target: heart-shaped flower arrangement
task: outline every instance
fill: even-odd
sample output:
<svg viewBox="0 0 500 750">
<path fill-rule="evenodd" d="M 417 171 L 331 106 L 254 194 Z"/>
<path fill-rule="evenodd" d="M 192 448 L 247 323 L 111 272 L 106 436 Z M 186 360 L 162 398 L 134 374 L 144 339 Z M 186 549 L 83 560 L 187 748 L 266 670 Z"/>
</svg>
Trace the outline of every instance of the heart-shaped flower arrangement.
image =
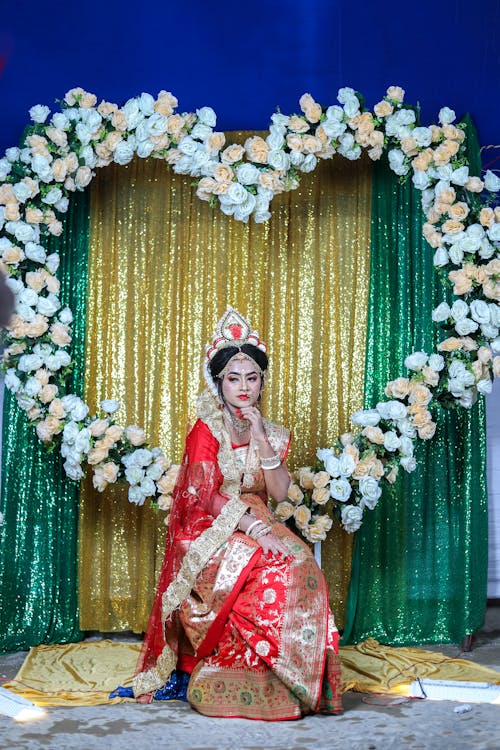
<svg viewBox="0 0 500 750">
<path fill-rule="evenodd" d="M 224 133 L 215 131 L 216 113 L 208 106 L 186 114 L 176 113 L 177 99 L 164 90 L 156 97 L 144 93 L 118 107 L 78 88 L 67 92 L 60 110 L 51 116 L 49 108 L 38 104 L 30 110 L 32 124 L 26 129 L 20 147 L 9 148 L 0 162 L 0 264 L 17 299 L 4 354 L 5 381 L 44 443 L 55 443 L 63 454 L 66 474 L 76 481 L 82 478 L 85 464 L 92 466 L 94 486 L 100 491 L 118 479 L 129 482 L 128 500 L 141 506 L 147 498 L 168 511 L 177 471 L 160 449 L 147 446 L 145 433 L 139 426 L 118 426 L 113 416 L 120 404 L 111 399 L 101 402 L 102 414 L 90 416 L 87 404 L 66 389 L 72 362 L 70 355 L 72 312 L 59 302 L 58 254 L 45 252 L 43 239 L 62 232 L 61 218 L 68 208 L 70 193 L 87 187 L 96 168 L 131 162 L 133 157 L 165 159 L 175 172 L 197 178 L 197 195 L 239 221 L 268 221 L 272 197 L 298 185 L 301 173 L 313 171 L 319 161 L 338 153 L 354 161 L 365 148 L 373 161 L 387 152 L 391 170 L 403 180 L 409 175 L 421 194 L 426 221 L 422 232 L 434 252 L 434 263 L 445 282 L 453 284 L 454 304 L 440 303 L 431 316 L 449 333 L 435 353 L 413 352 L 404 361 L 411 374 L 386 384 L 384 399 L 374 409 L 359 411 L 350 418 L 362 430 L 341 436 L 335 448 L 317 450 L 318 464 L 295 472 L 288 499 L 277 506 L 276 515 L 284 521 L 292 517 L 306 540 L 323 540 L 336 514 L 350 533 L 360 527 L 364 508 L 373 509 L 381 495 L 380 480 L 395 481 L 400 466 L 407 471 L 415 469 L 414 439 L 431 439 L 436 429 L 428 406 L 433 399 L 447 406 L 471 407 L 479 393 L 488 393 L 500 371 L 500 207 L 493 205 L 500 181 L 491 171 L 482 178 L 470 175 L 464 147 L 465 132 L 449 108 L 440 109 L 438 125 L 420 126 L 415 107 L 403 104 L 404 90 L 393 85 L 372 112 L 363 108 L 363 98 L 350 87 L 338 91 L 338 103 L 325 108 L 306 93 L 300 99 L 301 114 L 274 113 L 267 138 L 252 136 L 243 145 L 227 144 Z"/>
</svg>

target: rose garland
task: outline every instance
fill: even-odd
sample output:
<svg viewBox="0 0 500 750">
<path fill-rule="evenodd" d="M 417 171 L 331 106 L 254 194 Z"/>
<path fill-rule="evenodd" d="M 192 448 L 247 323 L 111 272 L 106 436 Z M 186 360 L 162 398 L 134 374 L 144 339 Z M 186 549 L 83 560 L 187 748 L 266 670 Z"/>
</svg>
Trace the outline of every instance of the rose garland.
<svg viewBox="0 0 500 750">
<path fill-rule="evenodd" d="M 456 299 L 451 306 L 443 302 L 433 311 L 433 321 L 440 323 L 447 336 L 438 346 L 439 353 L 414 352 L 404 360 L 412 375 L 387 383 L 385 400 L 350 417 L 362 430 L 356 435 L 345 433 L 334 448 L 317 450 L 318 464 L 297 470 L 286 501 L 277 505 L 276 514 L 282 520 L 292 519 L 306 540 L 323 540 L 336 514 L 349 533 L 360 527 L 364 509 L 374 509 L 381 494 L 380 481 L 394 482 L 400 467 L 409 472 L 415 468 L 414 439 L 431 439 L 436 428 L 429 409 L 432 399 L 447 407 L 471 407 L 479 393 L 491 392 L 492 377 L 500 374 L 500 206 L 494 206 L 494 195 L 500 188 L 500 179 L 488 171 L 483 179 L 470 175 L 464 148 L 465 133 L 451 109 L 441 108 L 438 125 L 420 126 L 414 107 L 403 104 L 404 90 L 393 85 L 371 113 L 363 107 L 362 98 L 352 88 L 340 88 L 337 104 L 324 108 L 307 93 L 300 98 L 301 114 L 273 114 L 268 137 L 250 136 L 243 145 L 228 144 L 223 133 L 215 131 L 216 113 L 208 106 L 186 114 L 175 113 L 177 101 L 171 93 L 143 94 L 118 107 L 76 87 L 67 93 L 56 114 L 40 104 L 30 110 L 31 121 L 19 147 L 9 148 L 0 162 L 0 265 L 17 300 L 4 355 L 5 381 L 44 443 L 59 446 L 68 477 L 79 481 L 85 463 L 93 467 L 93 484 L 99 492 L 118 480 L 129 482 L 128 500 L 141 506 L 148 497 L 168 511 L 177 471 L 159 448 L 148 448 L 142 428 L 115 424 L 113 416 L 119 405 L 114 399 L 101 402 L 101 414 L 90 416 L 86 403 L 66 389 L 73 362 L 67 350 L 71 342 L 71 311 L 59 303 L 58 255 L 44 250 L 44 237 L 61 234 L 69 193 L 86 188 L 98 167 L 129 163 L 134 156 L 164 159 L 178 173 L 197 177 L 197 195 L 238 220 L 264 222 L 270 218 L 269 204 L 276 194 L 297 187 L 301 174 L 313 171 L 319 161 L 339 153 L 351 160 L 359 159 L 363 148 L 374 161 L 387 152 L 391 170 L 403 180 L 408 176 L 422 193 L 425 238 L 435 250 L 434 263 L 445 283 L 451 282 Z"/>
</svg>

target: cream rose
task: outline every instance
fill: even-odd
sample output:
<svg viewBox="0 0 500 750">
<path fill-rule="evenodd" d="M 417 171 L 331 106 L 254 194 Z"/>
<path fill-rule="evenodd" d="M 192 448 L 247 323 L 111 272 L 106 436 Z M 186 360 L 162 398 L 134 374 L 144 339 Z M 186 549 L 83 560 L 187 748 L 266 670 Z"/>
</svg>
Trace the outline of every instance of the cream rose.
<svg viewBox="0 0 500 750">
<path fill-rule="evenodd" d="M 89 428 L 90 434 L 94 437 L 99 437 L 103 435 L 109 427 L 109 423 L 104 419 L 97 419 L 90 423 Z"/>
<path fill-rule="evenodd" d="M 116 442 L 123 436 L 124 428 L 120 426 L 115 424 L 110 426 L 106 431 L 106 436 L 114 442 Z"/>
<path fill-rule="evenodd" d="M 428 422 L 420 427 L 418 430 L 418 435 L 420 439 L 426 440 L 430 440 L 434 436 L 436 429 L 436 424 L 432 422 Z"/>
<path fill-rule="evenodd" d="M 257 163 L 266 164 L 269 152 L 269 148 L 265 140 L 258 136 L 254 136 L 245 140 L 245 150 L 250 160 Z"/>
<path fill-rule="evenodd" d="M 93 448 L 90 449 L 87 455 L 87 460 L 90 465 L 93 465 L 101 463 L 108 457 L 109 453 L 109 447 L 103 444 L 103 440 L 97 441 Z"/>
<path fill-rule="evenodd" d="M 330 492 L 329 487 L 324 486 L 320 487 L 317 487 L 313 490 L 312 495 L 312 499 L 315 503 L 319 505 L 323 505 L 327 503 L 330 498 Z"/>
<path fill-rule="evenodd" d="M 288 129 L 296 133 L 304 133 L 309 131 L 310 127 L 309 123 L 302 117 L 295 115 L 290 118 L 288 125 Z"/>
<path fill-rule="evenodd" d="M 329 482 L 331 478 L 328 472 L 324 471 L 320 471 L 313 475 L 313 484 L 314 488 L 319 489 L 326 487 Z"/>
<path fill-rule="evenodd" d="M 42 387 L 38 395 L 39 400 L 43 403 L 46 404 L 50 403 L 57 396 L 58 390 L 57 385 L 53 384 L 47 384 Z"/>
<path fill-rule="evenodd" d="M 221 159 L 223 163 L 228 164 L 232 164 L 242 160 L 245 150 L 243 146 L 236 144 L 227 147 L 221 154 Z"/>
<path fill-rule="evenodd" d="M 315 476 L 309 467 L 303 467 L 297 470 L 297 480 L 303 488 L 308 490 L 313 489 L 314 485 Z"/>
<path fill-rule="evenodd" d="M 305 528 L 308 524 L 311 518 L 311 512 L 309 508 L 305 505 L 301 505 L 296 507 L 293 513 L 296 525 L 301 529 Z"/>
<path fill-rule="evenodd" d="M 281 521 L 285 521 L 289 519 L 294 513 L 295 508 L 290 502 L 284 501 L 279 503 L 276 508 L 274 512 L 275 517 Z"/>
<path fill-rule="evenodd" d="M 300 503 L 304 497 L 304 494 L 298 485 L 294 483 L 291 483 L 288 489 L 288 498 L 296 505 Z"/>
<path fill-rule="evenodd" d="M 64 406 L 62 402 L 59 398 L 54 398 L 50 404 L 48 410 L 50 415 L 58 419 L 62 419 L 66 416 L 66 412 Z"/>
<path fill-rule="evenodd" d="M 362 434 L 371 442 L 375 444 L 382 445 L 384 442 L 384 433 L 379 427 L 375 427 L 367 426 L 362 430 Z"/>
</svg>

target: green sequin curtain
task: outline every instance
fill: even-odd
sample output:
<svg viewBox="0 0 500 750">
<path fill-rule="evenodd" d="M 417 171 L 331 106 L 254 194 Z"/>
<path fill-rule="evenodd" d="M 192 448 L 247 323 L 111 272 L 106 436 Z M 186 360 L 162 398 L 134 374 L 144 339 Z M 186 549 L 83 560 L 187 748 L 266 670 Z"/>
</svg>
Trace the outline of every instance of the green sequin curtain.
<svg viewBox="0 0 500 750">
<path fill-rule="evenodd" d="M 420 442 L 416 451 L 417 469 L 411 476 L 403 472 L 393 489 L 387 487 L 375 511 L 366 513 L 363 525 L 356 538 L 344 641 L 354 643 L 372 637 L 386 644 L 405 645 L 438 642 L 456 642 L 482 625 L 486 601 L 487 563 L 487 498 L 485 468 L 485 403 L 482 396 L 473 409 L 446 412 L 438 407 L 434 412 L 437 423 L 436 436 L 428 443 Z M 372 250 L 365 386 L 365 408 L 372 408 L 382 397 L 386 382 L 406 373 L 403 360 L 413 350 L 435 351 L 439 333 L 430 322 L 432 309 L 446 297 L 432 265 L 433 252 L 421 236 L 422 221 L 419 192 L 413 189 L 410 180 L 401 186 L 383 163 L 375 167 L 372 186 Z M 472 174 L 479 174 L 479 148 L 473 124 L 467 119 L 467 140 Z"/>
<path fill-rule="evenodd" d="M 79 485 L 66 477 L 58 451 L 49 455 L 12 396 L 5 390 L 3 425 L 1 510 L 5 520 L 0 529 L 0 652 L 22 650 L 41 643 L 59 643 L 79 640 L 82 636 L 78 626 L 77 574 L 77 536 Z M 85 192 L 74 197 L 64 223 L 64 233 L 58 238 L 52 238 L 47 251 L 60 253 L 61 302 L 71 307 L 74 316 L 72 354 L 77 363 L 72 376 L 71 391 L 81 396 L 83 389 L 89 214 L 89 193 Z"/>
</svg>

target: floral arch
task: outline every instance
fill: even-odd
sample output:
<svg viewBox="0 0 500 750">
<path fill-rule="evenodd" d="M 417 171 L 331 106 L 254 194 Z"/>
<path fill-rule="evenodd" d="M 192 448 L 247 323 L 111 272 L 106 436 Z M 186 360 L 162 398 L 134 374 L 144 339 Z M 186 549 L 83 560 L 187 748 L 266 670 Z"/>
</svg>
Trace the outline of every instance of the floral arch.
<svg viewBox="0 0 500 750">
<path fill-rule="evenodd" d="M 431 316 L 447 333 L 436 353 L 412 352 L 404 359 L 409 375 L 386 384 L 384 401 L 350 416 L 357 432 L 342 435 L 335 447 L 317 449 L 318 463 L 296 471 L 288 499 L 275 508 L 282 521 L 292 517 L 303 536 L 311 542 L 324 539 L 336 514 L 348 532 L 360 527 L 364 510 L 374 508 L 381 494 L 381 481 L 394 482 L 400 468 L 410 473 L 415 467 L 414 440 L 431 440 L 436 429 L 429 408 L 432 399 L 446 406 L 471 407 L 479 394 L 491 392 L 493 377 L 500 375 L 500 207 L 494 204 L 500 181 L 490 170 L 481 178 L 470 174 L 464 147 L 465 131 L 446 106 L 439 111 L 439 125 L 420 126 L 414 107 L 404 103 L 404 90 L 392 85 L 371 112 L 364 108 L 362 97 L 351 88 L 341 88 L 335 105 L 324 107 L 306 93 L 300 99 L 301 114 L 274 113 L 267 138 L 252 136 L 242 145 L 226 145 L 224 134 L 215 130 L 216 114 L 209 106 L 184 114 L 176 113 L 177 99 L 164 90 L 156 97 L 144 93 L 118 107 L 76 87 L 67 93 L 57 113 L 39 104 L 30 110 L 31 121 L 20 147 L 9 148 L 0 162 L 0 263 L 17 301 L 4 353 L 5 382 L 43 442 L 60 449 L 66 474 L 75 481 L 83 477 L 85 464 L 92 468 L 94 486 L 102 492 L 109 483 L 127 481 L 129 500 L 141 506 L 148 498 L 168 512 L 177 470 L 159 448 L 148 446 L 141 426 L 119 426 L 114 416 L 120 405 L 113 398 L 101 402 L 101 414 L 90 415 L 88 406 L 68 389 L 72 312 L 59 301 L 58 255 L 44 249 L 44 238 L 60 235 L 70 193 L 86 188 L 96 169 L 114 163 L 127 164 L 134 156 L 163 159 L 175 172 L 196 178 L 198 196 L 237 220 L 263 222 L 270 218 L 270 204 L 274 195 L 297 187 L 302 173 L 314 171 L 318 161 L 338 154 L 355 161 L 365 148 L 373 161 L 387 153 L 391 171 L 420 190 L 425 218 L 423 234 L 434 251 L 434 264 L 444 285 L 453 285 L 454 303 L 441 302 Z"/>
</svg>

